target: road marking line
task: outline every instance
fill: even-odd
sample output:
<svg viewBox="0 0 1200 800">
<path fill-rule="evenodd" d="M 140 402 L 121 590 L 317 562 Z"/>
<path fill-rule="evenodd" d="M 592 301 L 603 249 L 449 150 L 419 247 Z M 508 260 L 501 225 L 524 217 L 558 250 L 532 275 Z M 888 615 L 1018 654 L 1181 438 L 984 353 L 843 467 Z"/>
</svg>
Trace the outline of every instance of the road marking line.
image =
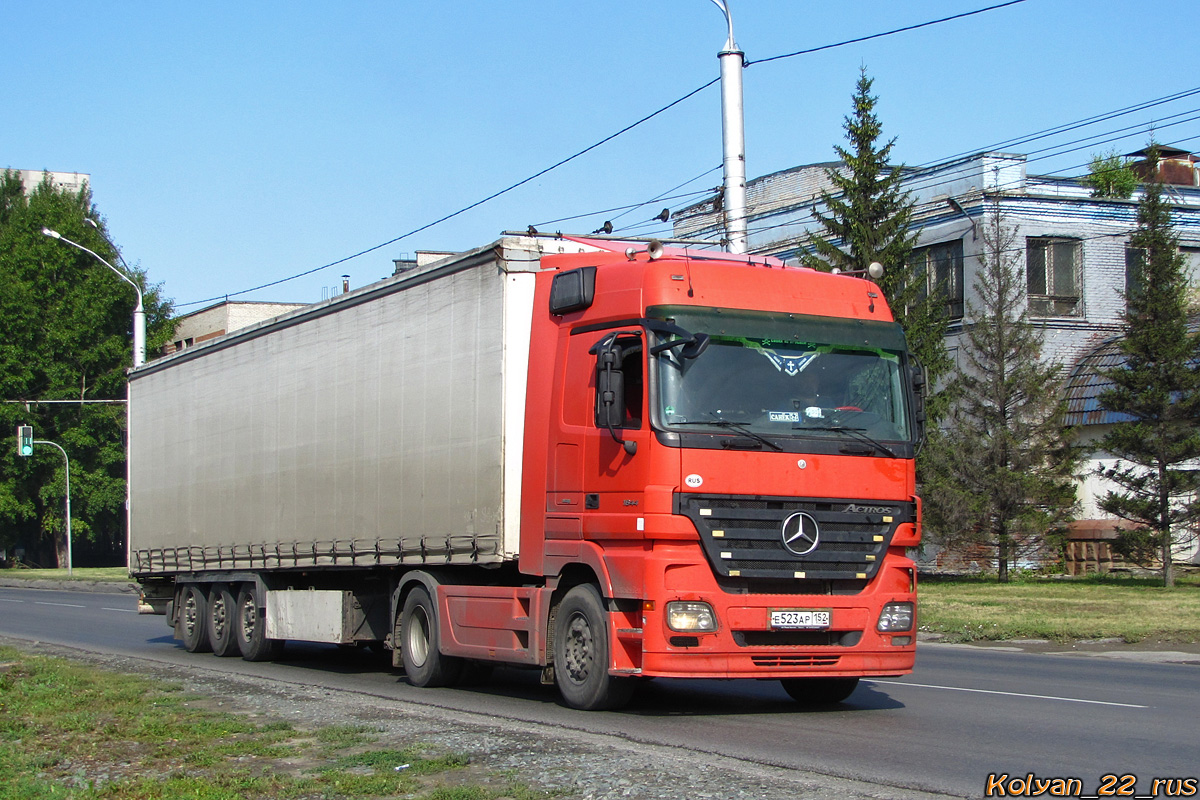
<svg viewBox="0 0 1200 800">
<path fill-rule="evenodd" d="M 0 602 L 23 603 L 27 601 L 22 600 L 5 598 L 0 598 Z"/>
<path fill-rule="evenodd" d="M 117 608 L 105 607 L 100 610 L 105 610 L 123 613 L 138 613 L 135 609 Z"/>
<path fill-rule="evenodd" d="M 62 607 L 81 608 L 86 608 L 85 605 L 61 603 L 48 602 L 42 601 L 34 601 L 36 604 L 41 605 Z"/>
<path fill-rule="evenodd" d="M 930 685 L 887 680 L 883 681 L 870 681 L 873 683 L 887 685 L 897 685 L 921 688 L 937 689 L 966 692 L 1025 698 L 1110 706 L 1128 708 L 1147 709 L 1151 706 L 1142 705 L 1074 698 L 1000 691 L 948 686 Z"/>
</svg>

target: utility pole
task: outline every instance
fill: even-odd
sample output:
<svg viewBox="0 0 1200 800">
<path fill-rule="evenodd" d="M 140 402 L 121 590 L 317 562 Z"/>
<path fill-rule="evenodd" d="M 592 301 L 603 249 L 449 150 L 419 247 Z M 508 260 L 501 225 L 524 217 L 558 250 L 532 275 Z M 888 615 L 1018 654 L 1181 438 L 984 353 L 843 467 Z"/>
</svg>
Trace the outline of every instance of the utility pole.
<svg viewBox="0 0 1200 800">
<path fill-rule="evenodd" d="M 746 209 L 746 178 L 742 73 L 745 65 L 744 54 L 737 45 L 734 36 L 732 19 L 727 6 L 727 0 L 713 0 L 725 16 L 728 30 L 727 42 L 718 54 L 720 64 L 722 111 L 724 181 L 724 202 L 728 251 L 737 255 L 748 252 Z"/>
</svg>

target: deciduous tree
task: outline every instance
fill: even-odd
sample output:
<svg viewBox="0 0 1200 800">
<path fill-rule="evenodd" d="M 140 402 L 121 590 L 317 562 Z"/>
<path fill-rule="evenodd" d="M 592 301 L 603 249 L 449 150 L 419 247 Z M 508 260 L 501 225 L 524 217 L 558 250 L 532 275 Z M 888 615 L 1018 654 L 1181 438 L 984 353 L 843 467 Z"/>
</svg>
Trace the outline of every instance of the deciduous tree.
<svg viewBox="0 0 1200 800">
<path fill-rule="evenodd" d="M 1105 155 L 1093 156 L 1089 166 L 1089 174 L 1083 178 L 1083 182 L 1090 187 L 1092 196 L 1100 198 L 1129 199 L 1137 188 L 1138 181 L 1137 176 L 1129 165 L 1125 163 L 1116 152 L 1112 151 Z"/>
<path fill-rule="evenodd" d="M 0 548 L 24 547 L 28 558 L 44 565 L 62 557 L 64 546 L 64 464 L 57 450 L 39 445 L 31 458 L 17 457 L 14 436 L 17 424 L 32 424 L 37 438 L 59 443 L 71 458 L 72 530 L 77 553 L 116 560 L 124 548 L 125 457 L 123 405 L 47 404 L 33 401 L 124 400 L 126 368 L 132 363 L 132 312 L 136 299 L 131 287 L 90 255 L 41 234 L 43 226 L 52 228 L 117 265 L 120 261 L 86 187 L 76 193 L 55 188 L 47 179 L 27 194 L 17 173 L 6 170 L 0 180 L 0 302 L 0 399 L 11 401 L 0 405 L 0 416 L 9 444 L 0 460 Z M 147 287 L 145 273 L 134 269 L 129 276 L 143 288 L 151 349 L 169 336 L 169 304 L 161 299 L 157 287 Z"/>
</svg>

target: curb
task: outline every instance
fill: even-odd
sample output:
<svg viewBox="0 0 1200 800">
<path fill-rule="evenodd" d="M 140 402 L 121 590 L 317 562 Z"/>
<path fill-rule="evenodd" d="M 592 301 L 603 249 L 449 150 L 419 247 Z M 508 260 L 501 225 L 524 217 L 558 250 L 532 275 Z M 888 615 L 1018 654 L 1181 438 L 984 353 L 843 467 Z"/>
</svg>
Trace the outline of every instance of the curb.
<svg viewBox="0 0 1200 800">
<path fill-rule="evenodd" d="M 44 579 L 21 579 L 0 577 L 0 587 L 69 591 L 79 591 L 101 593 L 124 594 L 136 594 L 138 590 L 137 585 L 131 581 L 127 582 L 118 581 L 70 580 Z"/>
</svg>

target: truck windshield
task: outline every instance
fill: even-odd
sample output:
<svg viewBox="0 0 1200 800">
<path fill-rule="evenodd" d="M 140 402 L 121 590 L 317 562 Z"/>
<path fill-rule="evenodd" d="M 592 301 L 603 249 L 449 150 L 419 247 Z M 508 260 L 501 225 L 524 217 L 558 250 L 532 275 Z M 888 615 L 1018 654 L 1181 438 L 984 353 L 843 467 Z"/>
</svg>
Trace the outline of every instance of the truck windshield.
<svg viewBox="0 0 1200 800">
<path fill-rule="evenodd" d="M 903 336 L 895 324 L 801 315 L 690 309 L 660 309 L 660 313 L 672 313 L 675 323 L 693 333 L 708 333 L 710 344 L 697 358 L 681 358 L 679 348 L 665 349 L 656 356 L 658 421 L 667 430 L 720 433 L 738 433 L 756 438 L 852 438 L 869 443 L 912 441 L 906 403 Z M 663 335 L 659 342 L 668 342 L 674 337 Z"/>
</svg>

